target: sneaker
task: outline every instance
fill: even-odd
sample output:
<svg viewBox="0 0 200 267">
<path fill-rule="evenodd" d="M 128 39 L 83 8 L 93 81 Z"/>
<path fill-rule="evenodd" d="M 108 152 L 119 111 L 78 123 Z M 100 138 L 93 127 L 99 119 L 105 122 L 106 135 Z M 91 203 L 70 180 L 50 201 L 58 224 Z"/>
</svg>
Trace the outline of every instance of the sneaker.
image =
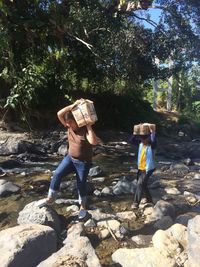
<svg viewBox="0 0 200 267">
<path fill-rule="evenodd" d="M 138 209 L 138 204 L 134 202 L 133 203 L 131 206 L 132 209 L 134 210 Z"/>
<path fill-rule="evenodd" d="M 51 201 L 46 198 L 44 199 L 40 199 L 40 200 L 36 202 L 36 206 L 40 208 L 45 206 L 49 206 L 53 204 L 53 201 Z"/>
<path fill-rule="evenodd" d="M 79 218 L 80 220 L 85 218 L 87 214 L 87 211 L 83 209 L 82 208 L 79 212 L 78 216 L 78 220 Z"/>
</svg>

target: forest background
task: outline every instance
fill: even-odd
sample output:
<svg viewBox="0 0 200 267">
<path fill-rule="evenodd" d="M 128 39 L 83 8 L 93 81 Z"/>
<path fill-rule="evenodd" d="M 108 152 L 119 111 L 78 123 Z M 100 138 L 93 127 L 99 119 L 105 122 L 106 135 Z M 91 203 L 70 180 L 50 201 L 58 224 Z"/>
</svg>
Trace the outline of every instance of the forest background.
<svg viewBox="0 0 200 267">
<path fill-rule="evenodd" d="M 200 117 L 200 8 L 198 0 L 165 0 L 147 1 L 89 0 L 0 0 L 0 120 L 7 122 L 17 122 L 31 129 L 52 127 L 57 124 L 56 112 L 61 108 L 79 98 L 88 98 L 94 101 L 99 120 L 95 127 L 101 129 L 130 130 L 134 124 L 143 121 L 162 123 L 162 116 L 152 108 L 155 98 L 153 91 L 155 83 L 159 81 L 159 90 L 157 94 L 157 111 L 162 110 L 173 111 L 198 121 Z M 159 22 L 152 21 L 148 11 L 160 10 Z M 169 98 L 169 86 L 171 86 L 171 94 Z M 152 25 L 146 28 L 145 24 Z"/>
</svg>

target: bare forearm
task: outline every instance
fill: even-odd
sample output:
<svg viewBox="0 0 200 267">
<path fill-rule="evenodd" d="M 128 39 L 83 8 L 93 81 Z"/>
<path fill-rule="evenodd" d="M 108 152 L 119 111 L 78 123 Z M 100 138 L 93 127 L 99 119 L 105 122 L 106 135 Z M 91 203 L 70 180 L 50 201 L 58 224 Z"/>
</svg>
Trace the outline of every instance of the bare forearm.
<svg viewBox="0 0 200 267">
<path fill-rule="evenodd" d="M 70 105 L 65 107 L 58 111 L 57 114 L 59 120 L 65 127 L 66 125 L 65 124 L 65 120 L 64 115 L 69 112 L 71 111 L 74 106 L 74 104 L 72 104 Z"/>
<path fill-rule="evenodd" d="M 87 138 L 88 142 L 92 145 L 97 145 L 99 140 L 99 139 L 94 132 L 91 125 L 86 125 L 87 129 Z"/>
</svg>

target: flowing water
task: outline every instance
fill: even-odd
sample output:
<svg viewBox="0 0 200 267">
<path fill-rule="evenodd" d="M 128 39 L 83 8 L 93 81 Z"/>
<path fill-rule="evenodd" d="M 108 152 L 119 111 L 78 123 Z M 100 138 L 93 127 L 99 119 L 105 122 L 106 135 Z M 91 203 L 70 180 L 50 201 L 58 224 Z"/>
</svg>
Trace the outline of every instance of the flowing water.
<svg viewBox="0 0 200 267">
<path fill-rule="evenodd" d="M 52 161 L 48 162 L 36 162 L 38 163 L 29 162 L 25 163 L 22 168 L 9 170 L 6 170 L 6 176 L 0 178 L 14 182 L 21 187 L 21 192 L 18 194 L 14 194 L 8 197 L 0 198 L 0 229 L 2 230 L 17 225 L 17 221 L 18 213 L 23 209 L 25 205 L 31 202 L 45 197 L 47 193 L 52 172 L 56 167 L 61 159 L 62 158 L 56 158 Z M 92 182 L 96 188 L 102 189 L 106 186 L 115 183 L 124 175 L 136 177 L 136 159 L 125 151 L 116 154 L 113 150 L 113 153 L 101 154 L 94 156 L 93 163 L 93 167 L 100 166 L 103 172 L 101 176 L 105 178 L 105 182 L 101 183 Z M 153 229 L 144 226 L 143 217 L 138 215 L 138 218 L 132 222 L 124 222 L 123 225 L 129 232 L 128 237 L 120 241 L 116 241 L 111 237 L 103 241 L 98 238 L 98 234 L 95 229 L 91 232 L 87 233 L 95 250 L 100 259 L 102 266 L 112 266 L 111 254 L 117 249 L 123 247 L 136 247 L 135 243 L 131 241 L 130 237 L 139 234 L 151 234 Z M 101 208 L 102 212 L 112 213 L 130 210 L 132 199 L 132 194 L 126 194 L 128 195 L 109 197 L 96 197 L 93 195 L 89 197 L 91 207 Z M 170 175 L 162 174 L 162 180 L 164 184 L 172 186 L 182 186 L 182 182 L 186 188 L 187 186 L 187 182 L 180 178 L 178 181 L 172 177 L 169 180 Z M 55 204 L 54 207 L 57 212 L 66 217 L 70 215 L 66 211 L 66 205 L 61 205 Z M 74 198 L 74 195 L 68 190 L 64 190 L 61 194 L 61 198 Z M 161 165 L 164 164 L 166 165 L 172 163 L 160 158 Z M 155 197 L 159 200 L 161 194 L 157 189 Z M 74 176 L 70 175 L 63 180 L 74 180 Z M 198 181 L 196 181 L 196 190 L 200 192 L 200 187 Z M 191 185 L 188 181 L 188 187 Z M 197 209 L 199 207 L 193 207 Z M 195 212 L 200 212 L 199 210 Z"/>
</svg>

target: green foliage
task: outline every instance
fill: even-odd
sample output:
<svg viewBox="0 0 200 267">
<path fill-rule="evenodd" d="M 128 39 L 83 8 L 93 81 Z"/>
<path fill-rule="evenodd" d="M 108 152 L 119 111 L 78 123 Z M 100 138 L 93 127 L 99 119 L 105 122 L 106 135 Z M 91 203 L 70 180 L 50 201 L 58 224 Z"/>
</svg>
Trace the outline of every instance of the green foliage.
<svg viewBox="0 0 200 267">
<path fill-rule="evenodd" d="M 200 117 L 200 101 L 194 101 L 192 104 L 192 109 L 196 114 L 199 119 Z"/>
<path fill-rule="evenodd" d="M 46 84 L 45 78 L 40 74 L 43 74 L 43 69 L 35 65 L 31 64 L 24 68 L 22 69 L 21 76 L 18 76 L 14 77 L 15 83 L 14 87 L 12 88 L 11 89 L 11 93 L 7 100 L 5 107 L 9 107 L 9 106 L 15 109 L 21 107 L 27 107 L 36 104 L 38 101 L 37 97 L 35 93 L 36 88 L 42 87 Z"/>
<path fill-rule="evenodd" d="M 167 1 L 156 0 L 158 4 L 165 5 L 161 19 L 154 31 L 144 28 L 138 21 L 138 15 L 134 13 L 135 7 L 130 10 L 123 10 L 119 8 L 120 1 L 68 0 L 7 1 L 3 0 L 0 4 L 0 86 L 0 97 L 6 100 L 5 109 L 12 108 L 24 118 L 30 121 L 35 111 L 56 110 L 61 106 L 68 103 L 85 94 L 98 99 L 100 94 L 112 96 L 115 100 L 110 113 L 118 118 L 121 126 L 128 127 L 121 117 L 124 113 L 126 117 L 133 110 L 141 110 L 138 105 L 143 106 L 142 98 L 149 95 L 151 89 L 150 80 L 155 77 L 165 78 L 172 74 L 164 68 L 159 72 L 154 62 L 156 57 L 166 62 L 172 51 L 175 64 L 173 73 L 177 75 L 181 72 L 186 76 L 185 80 L 182 84 L 181 96 L 188 100 L 181 104 L 181 109 L 190 109 L 196 91 L 188 77 L 187 71 L 193 60 L 199 61 L 199 36 L 197 31 L 199 24 L 199 8 L 195 1 Z M 177 85 L 173 99 L 175 106 L 179 97 Z M 144 9 L 153 2 L 149 1 L 140 1 Z M 190 16 L 194 17 L 193 26 L 190 25 Z M 128 1 L 138 5 L 137 1 Z M 161 102 L 163 101 L 161 92 Z"/>
</svg>

